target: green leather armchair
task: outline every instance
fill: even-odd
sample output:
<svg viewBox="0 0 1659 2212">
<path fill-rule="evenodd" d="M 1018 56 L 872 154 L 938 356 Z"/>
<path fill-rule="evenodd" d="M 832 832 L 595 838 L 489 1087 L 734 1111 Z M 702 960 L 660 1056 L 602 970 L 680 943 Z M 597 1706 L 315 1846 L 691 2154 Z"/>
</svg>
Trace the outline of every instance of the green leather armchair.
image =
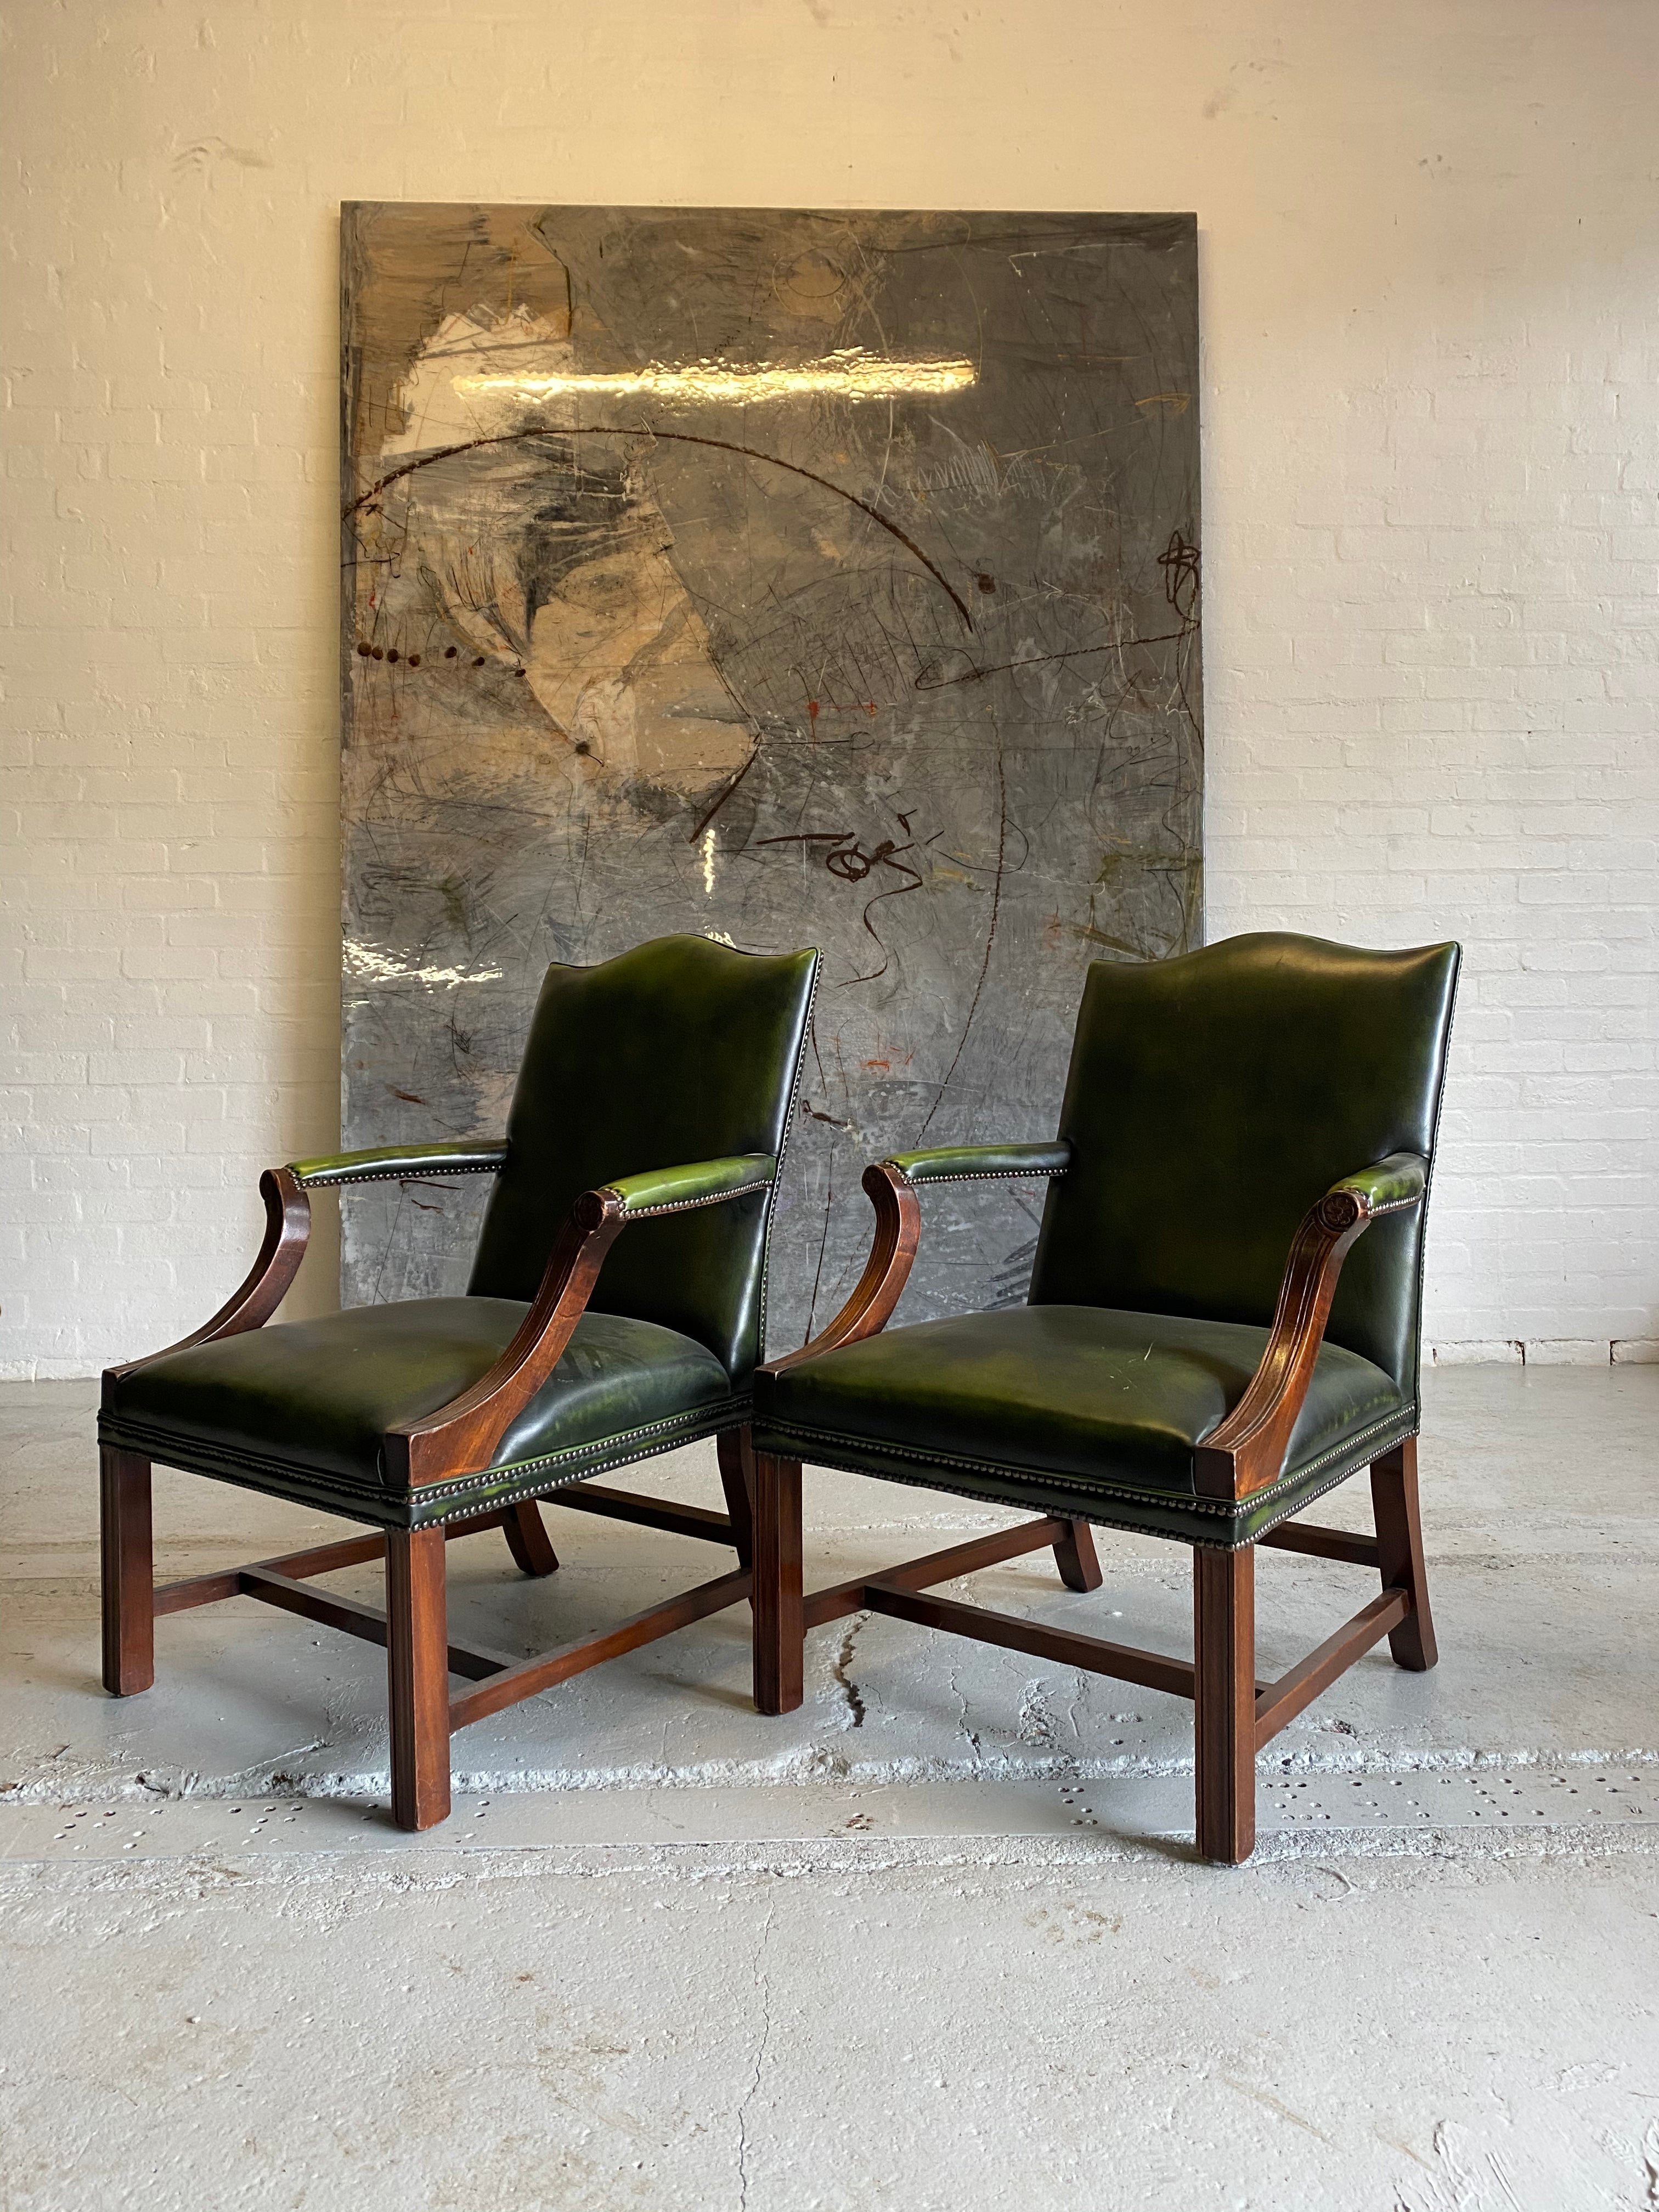
<svg viewBox="0 0 1659 2212">
<path fill-rule="evenodd" d="M 1398 1664 L 1421 1670 L 1436 1660 L 1421 1545 L 1415 1468 L 1424 1224 L 1459 959 L 1455 945 L 1382 954 L 1285 934 L 1257 934 L 1145 966 L 1098 963 L 1089 970 L 1056 1140 L 897 1154 L 866 1171 L 878 1224 L 871 1259 L 852 1298 L 814 1343 L 759 1371 L 755 1396 L 756 1697 L 763 1712 L 799 1704 L 805 1631 L 855 1611 L 875 1610 L 1191 1698 L 1195 1704 L 1197 1842 L 1206 1857 L 1237 1863 L 1254 1849 L 1255 1752 L 1384 1634 Z M 1099 1585 L 1090 1528 L 1091 1522 L 1182 1540 L 1194 1549 L 1195 1658 L 1179 1662 L 928 1595 L 939 1582 L 1048 1545 L 1072 1589 Z M 1038 1511 L 1040 1520 L 803 1597 L 799 1501 L 802 1460 Z M 1026 1305 L 884 1331 L 919 1245 L 921 1192 L 941 1181 L 1039 1176 L 1049 1184 Z M 1381 1595 L 1275 1684 L 1255 1680 L 1253 1570 L 1258 1543 L 1337 1559 L 1378 1571 Z M 1296 1516 L 1359 1468 L 1370 1470 L 1376 1538 L 1309 1525 Z"/>
<path fill-rule="evenodd" d="M 393 1817 L 406 1829 L 430 1826 L 449 1812 L 451 1731 L 751 1594 L 747 1425 L 764 1338 L 768 1234 L 818 964 L 815 951 L 760 957 L 683 935 L 653 941 L 598 966 L 550 968 L 536 1009 L 503 1139 L 394 1146 L 291 1163 L 264 1175 L 267 1234 L 247 1279 L 204 1328 L 166 1351 L 105 1374 L 100 1424 L 105 1683 L 117 1695 L 150 1686 L 155 1617 L 242 1594 L 385 1644 L 388 1651 Z M 714 1541 L 736 1550 L 738 1568 L 603 1633 L 528 1661 L 448 1643 L 445 1542 L 499 1526 L 520 1570 L 544 1575 L 558 1565 L 535 1501 L 541 1498 Z M 377 1180 L 471 1173 L 495 1177 L 465 1297 L 402 1302 L 268 1327 L 307 1248 L 310 1189 Z M 374 1534 L 157 1588 L 151 1570 L 150 1465 L 154 1462 L 311 1504 L 371 1526 Z M 718 1442 L 726 1514 L 600 1489 L 592 1476 L 711 1435 Z M 385 1613 L 309 1586 L 331 1570 L 385 1556 Z M 452 1701 L 451 1673 L 477 1685 Z"/>
</svg>

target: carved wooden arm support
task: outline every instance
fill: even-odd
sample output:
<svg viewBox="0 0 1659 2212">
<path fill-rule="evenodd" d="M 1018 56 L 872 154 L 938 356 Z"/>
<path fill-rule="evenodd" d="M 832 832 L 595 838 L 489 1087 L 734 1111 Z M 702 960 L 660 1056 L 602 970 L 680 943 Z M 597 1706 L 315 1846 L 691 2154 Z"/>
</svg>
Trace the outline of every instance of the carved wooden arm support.
<svg viewBox="0 0 1659 2212">
<path fill-rule="evenodd" d="M 307 1188 L 396 1177 L 497 1171 L 507 1158 L 505 1141 L 472 1140 L 386 1147 L 295 1161 L 263 1172 L 258 1187 L 266 1208 L 266 1227 L 261 1247 L 249 1273 L 228 1301 L 202 1326 L 178 1342 L 110 1371 L 121 1377 L 156 1359 L 262 1326 L 275 1311 L 294 1280 L 307 1249 L 311 1224 Z"/>
<path fill-rule="evenodd" d="M 258 1187 L 266 1208 L 266 1226 L 259 1251 L 246 1277 L 228 1300 L 204 1323 L 185 1338 L 159 1351 L 107 1371 L 117 1379 L 173 1353 L 261 1327 L 275 1311 L 295 1278 L 306 1251 L 310 1229 L 310 1201 L 289 1168 L 281 1167 L 262 1172 Z"/>
<path fill-rule="evenodd" d="M 1426 1185 L 1426 1163 L 1414 1154 L 1400 1153 L 1339 1182 L 1306 1214 L 1292 1243 L 1269 1336 L 1260 1365 L 1238 1404 L 1195 1453 L 1195 1486 L 1199 1495 L 1238 1501 L 1278 1481 L 1310 1386 L 1343 1262 L 1349 1249 L 1374 1219 L 1420 1204 Z"/>
<path fill-rule="evenodd" d="M 879 1333 L 891 1316 L 905 1287 L 918 1249 L 921 1230 L 917 1184 L 1039 1175 L 1045 1179 L 1066 1172 L 1072 1149 L 1065 1139 L 1045 1143 L 951 1147 L 895 1156 L 866 1168 L 861 1183 L 877 1213 L 874 1237 L 864 1272 L 847 1303 L 819 1334 L 801 1348 L 767 1364 L 766 1373 L 776 1373 L 811 1358 Z"/>
<path fill-rule="evenodd" d="M 489 1468 L 503 1436 L 551 1376 L 582 1316 L 611 1243 L 629 1221 L 719 1204 L 767 1188 L 776 1177 L 776 1159 L 758 1153 L 648 1172 L 586 1193 L 574 1206 L 553 1245 L 538 1293 L 513 1340 L 490 1370 L 466 1391 L 428 1416 L 391 1429 L 386 1437 L 390 1473 L 414 1486 Z"/>
<path fill-rule="evenodd" d="M 920 1204 L 910 1182 L 890 1162 L 867 1166 L 860 1182 L 875 1210 L 876 1222 L 872 1248 L 860 1280 L 844 1305 L 825 1328 L 805 1346 L 766 1364 L 763 1372 L 774 1374 L 826 1352 L 878 1333 L 890 1316 L 905 1286 L 917 1250 L 921 1230 Z"/>
</svg>

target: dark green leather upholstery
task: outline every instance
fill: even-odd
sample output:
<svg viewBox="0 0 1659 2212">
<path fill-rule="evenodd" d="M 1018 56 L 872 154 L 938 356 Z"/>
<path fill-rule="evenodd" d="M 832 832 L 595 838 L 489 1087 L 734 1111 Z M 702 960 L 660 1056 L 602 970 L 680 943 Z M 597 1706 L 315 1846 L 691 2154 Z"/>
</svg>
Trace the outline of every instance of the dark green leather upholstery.
<svg viewBox="0 0 1659 2212">
<path fill-rule="evenodd" d="M 623 1199 L 625 1212 L 630 1219 L 647 1215 L 679 1212 L 706 1206 L 713 1200 L 763 1191 L 775 1182 L 778 1162 L 767 1154 L 745 1154 L 732 1158 L 687 1164 L 617 1179 L 606 1186 Z"/>
<path fill-rule="evenodd" d="M 757 1379 L 756 1436 L 766 1449 L 983 1498 L 1132 1526 L 1146 1525 L 1137 1509 L 1155 1506 L 1160 1532 L 1188 1531 L 1192 1540 L 1218 1541 L 1235 1518 L 1196 1498 L 1193 1455 L 1243 1395 L 1267 1343 L 1265 1328 L 1086 1306 L 1047 1305 L 972 1315 L 895 1329 Z M 1392 1379 L 1370 1362 L 1328 1343 L 1322 1352 L 1274 1501 L 1251 1501 L 1251 1512 L 1387 1449 L 1415 1427 L 1414 1415 Z"/>
<path fill-rule="evenodd" d="M 443 1173 L 497 1173 L 466 1297 L 356 1310 L 312 1322 L 268 1325 L 106 1375 L 101 1440 L 165 1463 L 326 1506 L 390 1527 L 411 1528 L 557 1485 L 738 1425 L 747 1418 L 753 1369 L 763 1344 L 768 1225 L 817 974 L 816 952 L 753 957 L 694 936 L 660 939 L 593 968 L 552 967 L 541 989 L 504 1140 L 394 1146 L 293 1163 L 302 1186 Z M 599 1187 L 617 1190 L 629 1218 L 552 1377 L 503 1438 L 491 1467 L 440 1483 L 399 1488 L 384 1442 L 388 1428 L 434 1413 L 483 1376 L 508 1344 L 538 1291 L 553 1243 L 576 1198 Z"/>
<path fill-rule="evenodd" d="M 289 1170 L 304 1188 L 315 1188 L 406 1177 L 499 1172 L 507 1156 L 505 1140 L 478 1139 L 417 1145 L 398 1145 L 297 1160 L 289 1164 Z"/>
<path fill-rule="evenodd" d="M 127 1447 L 154 1457 L 399 1527 L 417 1526 L 453 1507 L 451 1489 L 399 1491 L 382 1449 L 388 1427 L 434 1413 L 482 1377 L 511 1340 L 527 1309 L 522 1302 L 471 1296 L 358 1308 L 310 1322 L 276 1324 L 164 1357 L 127 1370 L 106 1405 L 106 1425 Z M 647 1321 L 591 1311 L 581 1318 L 553 1376 L 508 1432 L 492 1458 L 496 1478 L 465 1485 L 468 1508 L 509 1496 L 545 1492 L 581 1474 L 709 1433 L 731 1418 L 732 1388 L 724 1367 L 702 1345 Z"/>
<path fill-rule="evenodd" d="M 555 1236 L 578 1195 L 647 1170 L 756 1153 L 775 1158 L 782 1152 L 817 965 L 814 952 L 766 957 L 743 954 L 696 936 L 659 939 L 594 968 L 550 967 L 541 991 L 507 1122 L 508 1158 L 492 1192 L 468 1289 L 476 1295 L 532 1300 Z M 706 1345 L 744 1390 L 763 1343 L 768 1187 L 714 1210 L 647 1221 L 629 1229 L 608 1255 L 592 1308 L 655 1322 Z"/>
<path fill-rule="evenodd" d="M 912 1182 L 923 1183 L 1030 1176 L 1050 1177 L 1066 1173 L 1072 1148 L 1063 1140 L 999 1145 L 946 1147 L 889 1156 L 888 1164 L 899 1169 Z"/>
<path fill-rule="evenodd" d="M 1379 1214 L 1414 1206 L 1427 1193 L 1428 1162 L 1415 1153 L 1400 1152 L 1342 1177 L 1334 1188 L 1355 1191 L 1364 1198 L 1373 1218 Z"/>
<path fill-rule="evenodd" d="M 1146 964 L 1097 963 L 1089 969 L 1059 1128 L 1073 1146 L 1071 1170 L 1049 1189 L 1030 1292 L 1032 1304 L 1081 1303 L 1267 1326 L 1271 1321 L 1291 1238 L 1305 1210 L 1337 1181 L 1395 1152 L 1431 1157 L 1459 957 L 1455 945 L 1379 953 L 1284 933 L 1242 936 L 1177 958 Z M 1416 1400 L 1424 1208 L 1382 1219 L 1358 1241 L 1345 1263 L 1327 1340 L 1370 1358 Z"/>
<path fill-rule="evenodd" d="M 1225 1547 L 1249 1541 L 1416 1431 L 1423 1221 L 1459 959 L 1455 945 L 1380 954 L 1288 935 L 1264 933 L 1146 966 L 1097 963 L 1085 985 L 1056 1147 L 1007 1146 L 894 1157 L 916 1183 L 971 1174 L 1052 1173 L 1027 1308 L 902 1328 L 757 1377 L 754 1440 L 762 1449 L 897 1480 Z M 1363 1191 L 1374 1220 L 1348 1255 L 1307 1398 L 1279 1480 L 1241 1504 L 1196 1494 L 1193 1454 L 1238 1403 L 1261 1360 L 1295 1231 L 1309 1208 L 1337 1183 Z"/>
</svg>

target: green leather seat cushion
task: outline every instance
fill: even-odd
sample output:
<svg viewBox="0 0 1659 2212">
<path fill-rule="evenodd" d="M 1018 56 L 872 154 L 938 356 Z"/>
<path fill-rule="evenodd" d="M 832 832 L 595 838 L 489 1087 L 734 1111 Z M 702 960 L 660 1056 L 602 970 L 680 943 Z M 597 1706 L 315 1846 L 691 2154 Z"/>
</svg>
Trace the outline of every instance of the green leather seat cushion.
<svg viewBox="0 0 1659 2212">
<path fill-rule="evenodd" d="M 472 1296 L 362 1307 L 313 1321 L 273 1325 L 159 1358 L 122 1377 L 105 1419 L 112 1433 L 142 1434 L 155 1457 L 167 1459 L 163 1437 L 172 1436 L 188 1456 L 192 1446 L 266 1463 L 275 1457 L 349 1487 L 381 1492 L 392 1487 L 381 1447 L 389 1426 L 435 1412 L 482 1377 L 512 1340 L 528 1308 L 517 1300 Z M 582 1316 L 554 1374 L 504 1437 L 491 1462 L 497 1468 L 588 1446 L 730 1401 L 732 1384 L 718 1358 L 695 1340 L 653 1322 L 592 1311 Z"/>
<path fill-rule="evenodd" d="M 902 1459 L 951 1470 L 951 1487 L 973 1488 L 973 1471 L 1057 1477 L 1067 1494 L 1148 1492 L 1188 1498 L 1195 1494 L 1194 1452 L 1242 1397 L 1260 1360 L 1268 1333 L 1260 1327 L 1079 1305 L 1047 1304 L 970 1315 L 890 1330 L 756 1381 L 755 1433 L 760 1447 L 810 1459 L 815 1440 L 841 1465 L 857 1463 L 861 1443 L 879 1460 Z M 1395 1382 L 1367 1359 L 1328 1342 L 1322 1349 L 1291 1446 L 1286 1471 L 1293 1474 L 1390 1426 L 1407 1410 Z M 988 1487 L 988 1494 L 1007 1495 L 1006 1478 Z"/>
</svg>

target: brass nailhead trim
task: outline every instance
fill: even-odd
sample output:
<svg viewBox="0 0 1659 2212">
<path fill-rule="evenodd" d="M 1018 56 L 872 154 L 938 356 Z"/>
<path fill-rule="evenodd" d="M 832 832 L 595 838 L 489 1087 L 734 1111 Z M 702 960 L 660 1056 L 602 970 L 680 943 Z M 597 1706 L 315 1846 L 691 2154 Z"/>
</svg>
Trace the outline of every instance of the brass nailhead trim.
<svg viewBox="0 0 1659 2212">
<path fill-rule="evenodd" d="M 1270 1503 L 1287 1488 L 1298 1485 L 1336 1460 L 1347 1458 L 1407 1417 L 1401 1412 L 1376 1420 L 1294 1471 L 1237 1501 L 1212 1500 L 1178 1492 L 1150 1492 L 1116 1486 L 1115 1495 L 1154 1507 L 1170 1507 L 1230 1518 Z M 762 1420 L 762 1427 L 772 1426 L 799 1442 L 831 1441 L 847 1449 L 864 1446 L 888 1456 L 907 1459 L 921 1466 L 969 1471 L 998 1478 L 1029 1480 L 1035 1486 L 1072 1492 L 1083 1498 L 1097 1495 L 1073 1476 L 971 1459 L 961 1455 L 920 1453 L 901 1445 L 849 1437 L 842 1432 L 815 1431 L 780 1421 Z M 854 1467 L 848 1471 L 869 1472 Z"/>
<path fill-rule="evenodd" d="M 772 1180 L 753 1182 L 707 1196 L 649 1206 L 626 1209 L 625 1218 L 634 1220 L 706 1207 L 757 1191 L 773 1188 Z"/>
<path fill-rule="evenodd" d="M 386 1167 L 369 1170 L 322 1173 L 297 1179 L 304 1189 L 380 1180 L 410 1181 L 436 1176 L 493 1175 L 500 1172 L 506 1164 L 504 1160 L 478 1164 L 438 1164 L 429 1166 Z"/>
</svg>

